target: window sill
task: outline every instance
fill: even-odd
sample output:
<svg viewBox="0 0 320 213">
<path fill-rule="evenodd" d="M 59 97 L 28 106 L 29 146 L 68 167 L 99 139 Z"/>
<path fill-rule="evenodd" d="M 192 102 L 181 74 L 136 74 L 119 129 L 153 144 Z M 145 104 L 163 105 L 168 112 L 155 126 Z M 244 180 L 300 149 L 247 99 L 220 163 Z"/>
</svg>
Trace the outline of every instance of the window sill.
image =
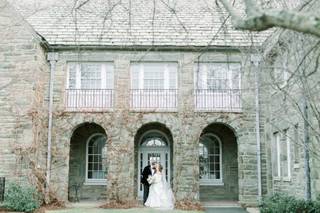
<svg viewBox="0 0 320 213">
<path fill-rule="evenodd" d="M 112 112 L 115 110 L 112 108 L 70 108 L 66 107 L 64 111 L 70 113 L 95 113 L 108 112 Z"/>
<path fill-rule="evenodd" d="M 291 182 L 291 177 L 273 177 L 273 180 L 278 182 L 282 181 L 287 182 Z"/>
<path fill-rule="evenodd" d="M 283 179 L 282 180 L 286 182 L 291 182 L 291 178 L 289 177 L 283 177 Z"/>
<path fill-rule="evenodd" d="M 200 186 L 224 186 L 224 183 L 221 181 L 200 181 Z"/>
<path fill-rule="evenodd" d="M 178 112 L 178 109 L 176 108 L 169 109 L 157 108 L 132 108 L 131 107 L 130 112 L 136 113 L 140 112 L 144 112 L 151 113 L 149 112 L 162 113 L 174 113 Z"/>
<path fill-rule="evenodd" d="M 273 180 L 276 181 L 280 181 L 282 179 L 279 177 L 273 177 Z"/>
<path fill-rule="evenodd" d="M 107 180 L 86 180 L 84 183 L 84 185 L 107 185 Z"/>
</svg>

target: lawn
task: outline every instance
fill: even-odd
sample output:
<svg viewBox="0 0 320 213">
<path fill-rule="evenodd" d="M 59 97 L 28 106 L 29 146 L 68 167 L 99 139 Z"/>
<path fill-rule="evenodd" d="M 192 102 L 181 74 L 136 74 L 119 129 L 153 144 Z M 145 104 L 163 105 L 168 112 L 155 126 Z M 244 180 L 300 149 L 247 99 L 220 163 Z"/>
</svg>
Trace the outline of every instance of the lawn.
<svg viewBox="0 0 320 213">
<path fill-rule="evenodd" d="M 198 211 L 192 211 L 172 210 L 158 210 L 146 208 L 125 209 L 111 209 L 93 208 L 68 208 L 70 209 L 53 210 L 47 211 L 45 212 L 52 213 L 168 213 L 166 212 L 174 213 L 202 213 L 204 212 Z"/>
</svg>

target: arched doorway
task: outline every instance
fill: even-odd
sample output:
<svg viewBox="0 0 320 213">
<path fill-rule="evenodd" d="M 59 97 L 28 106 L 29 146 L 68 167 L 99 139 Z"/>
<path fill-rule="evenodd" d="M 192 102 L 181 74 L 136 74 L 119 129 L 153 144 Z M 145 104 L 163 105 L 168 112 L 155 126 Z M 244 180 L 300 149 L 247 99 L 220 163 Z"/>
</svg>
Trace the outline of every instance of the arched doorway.
<svg viewBox="0 0 320 213">
<path fill-rule="evenodd" d="M 106 185 L 107 181 L 106 176 L 107 161 L 106 156 L 107 155 L 106 144 L 107 136 L 104 129 L 100 126 L 94 123 L 83 123 L 75 129 L 71 138 L 70 145 L 69 172 L 69 188 L 68 193 L 69 201 L 88 200 L 96 200 L 105 198 Z"/>
<path fill-rule="evenodd" d="M 199 139 L 199 172 L 200 194 L 200 201 L 223 200 L 238 200 L 239 193 L 238 174 L 238 153 L 236 137 L 232 129 L 228 125 L 221 123 L 213 123 L 204 128 Z"/>
<path fill-rule="evenodd" d="M 149 165 L 153 161 L 157 162 L 162 164 L 167 180 L 170 184 L 172 181 L 172 148 L 172 136 L 168 128 L 165 127 L 165 125 L 158 123 L 149 123 L 140 128 L 137 133 L 135 139 L 136 161 L 136 171 L 137 181 L 136 179 L 137 187 L 137 194 L 139 198 L 142 198 L 143 192 L 143 188 L 141 182 L 141 174 L 145 166 Z"/>
</svg>

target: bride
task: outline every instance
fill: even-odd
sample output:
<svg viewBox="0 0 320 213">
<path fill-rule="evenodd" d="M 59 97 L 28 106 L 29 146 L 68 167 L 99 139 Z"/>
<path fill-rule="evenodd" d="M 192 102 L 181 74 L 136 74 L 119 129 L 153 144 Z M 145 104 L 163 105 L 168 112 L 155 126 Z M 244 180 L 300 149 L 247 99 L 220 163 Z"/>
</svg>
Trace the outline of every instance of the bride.
<svg viewBox="0 0 320 213">
<path fill-rule="evenodd" d="M 169 185 L 165 180 L 165 176 L 162 172 L 163 168 L 161 164 L 156 164 L 155 167 L 155 173 L 153 176 L 149 176 L 148 181 L 151 184 L 148 198 L 145 204 L 146 206 L 155 208 L 168 209 L 173 209 L 174 207 L 174 197 L 171 189 Z"/>
</svg>

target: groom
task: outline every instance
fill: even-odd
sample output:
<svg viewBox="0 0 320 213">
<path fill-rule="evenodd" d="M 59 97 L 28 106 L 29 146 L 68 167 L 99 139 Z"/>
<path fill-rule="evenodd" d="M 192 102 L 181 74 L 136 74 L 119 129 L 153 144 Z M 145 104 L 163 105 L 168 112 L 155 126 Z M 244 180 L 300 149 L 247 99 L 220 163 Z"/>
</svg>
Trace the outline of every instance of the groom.
<svg viewBox="0 0 320 213">
<path fill-rule="evenodd" d="M 151 166 L 150 164 L 144 168 L 141 177 L 142 175 L 141 180 L 142 185 L 143 183 L 143 203 L 145 203 L 148 197 L 149 193 L 149 189 L 150 185 L 147 180 L 149 176 L 152 176 L 154 172 L 154 167 L 156 163 L 155 162 L 151 162 Z"/>
</svg>

